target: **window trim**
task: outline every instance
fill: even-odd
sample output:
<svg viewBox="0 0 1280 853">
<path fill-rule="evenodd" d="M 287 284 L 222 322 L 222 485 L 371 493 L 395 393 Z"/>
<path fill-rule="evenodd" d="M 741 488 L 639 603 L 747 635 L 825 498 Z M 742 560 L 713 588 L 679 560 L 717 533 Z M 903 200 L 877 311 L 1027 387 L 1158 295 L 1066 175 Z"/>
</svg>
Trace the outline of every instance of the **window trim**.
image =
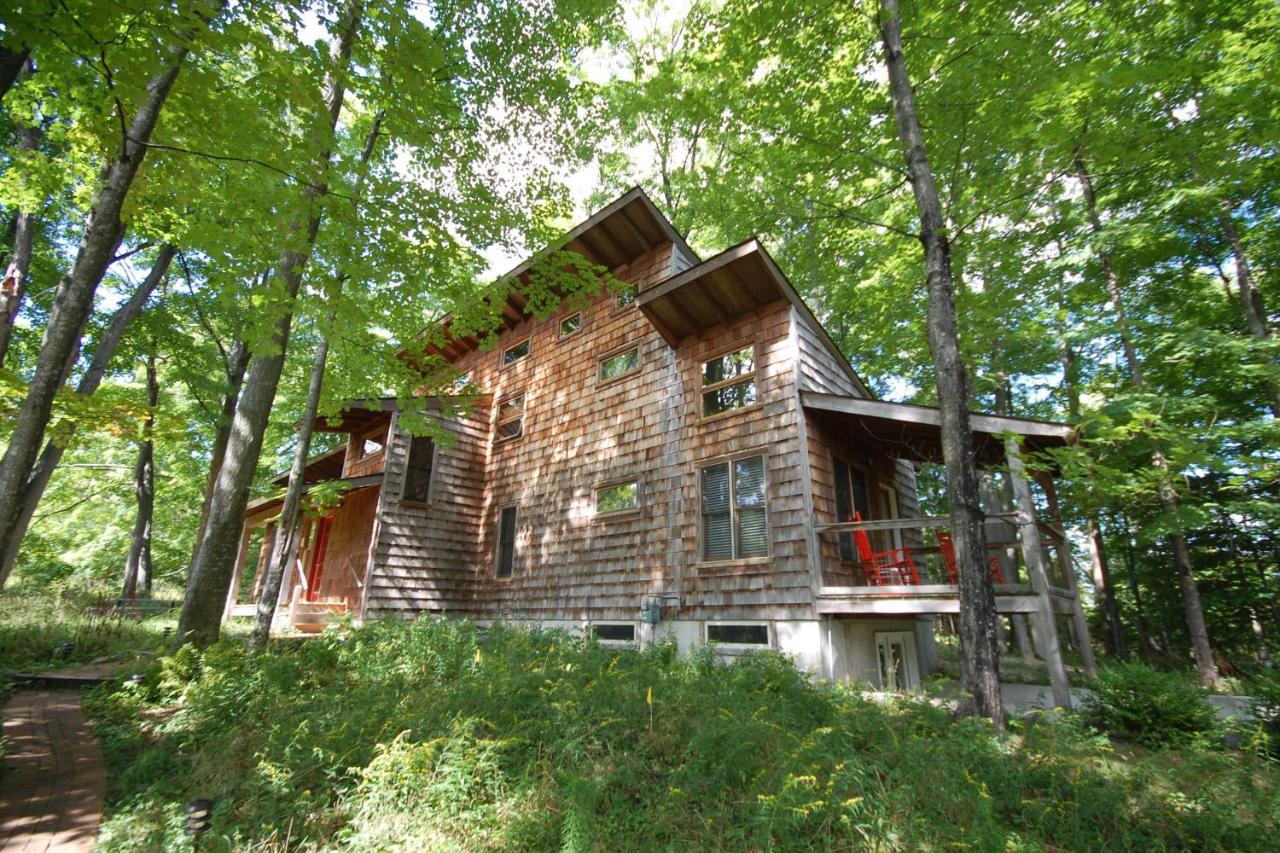
<svg viewBox="0 0 1280 853">
<path fill-rule="evenodd" d="M 532 335 L 526 335 L 526 336 L 512 343 L 502 349 L 499 358 L 499 369 L 506 369 L 518 364 L 531 356 L 533 352 L 532 345 Z M 523 344 L 528 344 L 528 350 L 525 354 L 510 361 L 507 360 L 507 354 Z"/>
<path fill-rule="evenodd" d="M 501 396 L 498 401 L 498 406 L 494 424 L 494 444 L 502 444 L 519 440 L 523 438 L 525 434 L 524 425 L 527 403 L 526 393 L 522 390 Z M 502 419 L 502 408 L 505 403 L 516 399 L 521 399 L 519 413 L 516 417 Z M 520 422 L 520 433 L 510 436 L 502 436 L 499 431 L 503 425 L 512 422 Z"/>
<path fill-rule="evenodd" d="M 494 558 L 493 562 L 494 574 L 494 579 L 498 581 L 509 582 L 517 575 L 518 555 L 518 545 L 520 514 L 518 503 L 511 503 L 500 506 L 497 512 L 494 547 Z M 505 513 L 509 509 L 515 511 L 515 520 L 513 524 L 512 554 L 511 567 L 509 573 L 505 575 L 501 574 L 502 550 L 502 524 Z"/>
<path fill-rule="evenodd" d="M 837 522 L 847 521 L 839 517 L 838 506 L 838 466 L 842 464 L 848 469 L 850 476 L 848 487 L 850 491 L 850 498 L 854 511 L 858 510 L 856 498 L 853 487 L 852 476 L 855 471 L 862 475 L 868 516 L 863 521 L 873 520 L 872 496 L 879 484 L 870 467 L 859 462 L 854 462 L 850 456 L 834 451 L 830 454 L 832 478 L 832 500 L 833 512 Z M 852 533 L 846 532 L 836 535 L 837 549 L 837 559 L 841 564 L 854 565 L 860 563 Z M 848 559 L 842 555 L 846 552 L 852 554 Z M 848 542 L 847 547 L 840 544 Z"/>
<path fill-rule="evenodd" d="M 400 503 L 425 507 L 433 504 L 436 482 L 436 472 L 439 459 L 439 443 L 428 436 L 413 436 L 406 433 L 407 438 L 403 470 L 398 498 Z M 430 474 L 428 481 L 426 499 L 422 501 L 404 497 L 408 483 L 409 465 L 413 447 L 413 441 L 417 438 L 427 438 L 431 440 L 432 446 L 432 452 Z"/>
<path fill-rule="evenodd" d="M 598 386 L 607 386 L 639 372 L 641 368 L 640 342 L 621 345 L 598 357 L 596 374 Z M 634 366 L 621 373 L 607 379 L 603 377 L 603 370 L 605 362 L 611 359 L 625 354 L 634 350 L 636 354 L 636 362 Z"/>
<path fill-rule="evenodd" d="M 610 480 L 599 483 L 593 487 L 593 518 L 601 520 L 610 520 L 639 513 L 642 507 L 641 500 L 642 495 L 640 478 L 636 476 Z M 598 509 L 599 505 L 599 495 L 604 490 L 633 483 L 635 487 L 635 505 L 627 508 L 602 512 Z"/>
<path fill-rule="evenodd" d="M 759 345 L 757 341 L 751 340 L 745 343 L 740 342 L 735 345 L 723 348 L 711 355 L 700 357 L 697 378 L 697 410 L 699 422 L 710 421 L 741 413 L 755 410 L 763 405 L 760 382 L 760 372 Z M 710 384 L 703 384 L 706 364 L 730 354 L 739 352 L 748 348 L 752 349 L 753 370 L 748 374 L 741 375 Z M 756 395 L 755 402 L 740 406 L 733 407 L 711 414 L 705 414 L 705 395 L 709 392 L 741 383 L 750 381 L 755 385 Z"/>
<path fill-rule="evenodd" d="M 704 644 L 718 650 L 724 650 L 732 652 L 770 650 L 777 649 L 776 634 L 772 622 L 765 620 L 708 620 L 703 623 L 702 635 Z M 737 626 L 764 627 L 766 631 L 767 643 L 735 643 L 710 640 L 710 629 L 714 626 Z"/>
<path fill-rule="evenodd" d="M 557 339 L 561 341 L 571 338 L 581 333 L 585 325 L 581 311 L 576 311 L 560 318 L 557 322 Z M 566 334 L 563 330 L 563 324 L 574 317 L 578 317 L 578 327 Z"/>
<path fill-rule="evenodd" d="M 592 620 L 586 624 L 588 636 L 601 645 L 618 648 L 637 648 L 640 633 L 634 621 L 598 620 Z M 624 626 L 632 629 L 632 639 L 628 640 L 607 639 L 597 636 L 594 629 L 598 626 Z"/>
<path fill-rule="evenodd" d="M 773 560 L 771 523 L 772 517 L 768 469 L 770 455 L 766 447 L 758 447 L 753 449 L 737 453 L 708 458 L 695 463 L 693 475 L 696 479 L 697 489 L 697 523 L 698 527 L 697 544 L 697 558 L 693 565 L 698 568 L 743 566 L 769 563 Z M 730 466 L 730 489 L 729 502 L 732 544 L 733 552 L 737 554 L 738 544 L 736 494 L 734 487 L 732 466 L 734 462 L 755 457 L 761 457 L 765 503 L 765 519 L 766 549 L 763 553 L 739 556 L 707 558 L 705 548 L 705 525 L 703 519 L 703 509 L 702 472 L 707 468 L 726 464 Z"/>
<path fill-rule="evenodd" d="M 623 282 L 624 286 L 616 291 L 614 301 L 614 313 L 620 313 L 629 309 L 637 307 L 638 298 L 640 294 L 640 287 L 638 282 Z M 622 297 L 625 292 L 632 292 L 633 294 L 629 302 L 623 304 Z"/>
</svg>

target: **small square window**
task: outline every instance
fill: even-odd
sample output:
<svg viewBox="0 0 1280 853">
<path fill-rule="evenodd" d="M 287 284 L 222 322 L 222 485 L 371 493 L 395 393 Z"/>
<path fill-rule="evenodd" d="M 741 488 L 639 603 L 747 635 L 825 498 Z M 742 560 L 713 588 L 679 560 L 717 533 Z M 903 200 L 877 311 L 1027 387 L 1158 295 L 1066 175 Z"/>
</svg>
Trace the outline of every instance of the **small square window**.
<svg viewBox="0 0 1280 853">
<path fill-rule="evenodd" d="M 363 436 L 357 444 L 357 459 L 365 459 L 376 455 L 383 452 L 385 448 L 386 436 L 384 432 L 380 431 Z"/>
<path fill-rule="evenodd" d="M 530 339 L 526 339 L 505 350 L 502 359 L 502 365 L 505 366 L 512 364 L 529 355 L 531 348 L 531 344 Z"/>
<path fill-rule="evenodd" d="M 469 373 L 462 373 L 453 381 L 452 389 L 454 394 L 462 394 L 472 387 L 471 382 L 471 377 Z"/>
<path fill-rule="evenodd" d="M 638 485 L 636 481 L 629 481 L 600 488 L 596 490 L 596 515 L 602 515 L 629 511 L 638 508 Z"/>
<path fill-rule="evenodd" d="M 592 636 L 604 643 L 633 643 L 635 639 L 635 625 L 631 623 L 593 623 L 591 627 Z"/>
<path fill-rule="evenodd" d="M 579 331 L 582 326 L 582 319 L 580 313 L 575 313 L 561 320 L 559 326 L 559 334 L 560 338 L 565 338 L 570 336 Z"/>
<path fill-rule="evenodd" d="M 747 347 L 742 349 L 722 355 L 703 363 L 702 380 L 703 417 L 707 417 L 758 403 L 756 380 L 756 367 L 754 347 Z"/>
<path fill-rule="evenodd" d="M 607 357 L 601 360 L 600 365 L 599 377 L 601 382 L 605 382 L 619 378 L 637 370 L 639 366 L 638 348 L 634 347 Z"/>
<path fill-rule="evenodd" d="M 638 295 L 638 285 L 630 282 L 618 291 L 617 300 L 617 304 L 619 308 L 624 308 L 634 304 Z"/>
<path fill-rule="evenodd" d="M 523 433 L 523 421 L 524 395 L 520 394 L 503 399 L 499 404 L 497 435 L 498 440 L 506 440 L 520 437 Z"/>
<path fill-rule="evenodd" d="M 767 624 L 710 624 L 706 626 L 707 642 L 731 645 L 760 646 L 767 647 L 769 643 L 769 633 Z"/>
</svg>

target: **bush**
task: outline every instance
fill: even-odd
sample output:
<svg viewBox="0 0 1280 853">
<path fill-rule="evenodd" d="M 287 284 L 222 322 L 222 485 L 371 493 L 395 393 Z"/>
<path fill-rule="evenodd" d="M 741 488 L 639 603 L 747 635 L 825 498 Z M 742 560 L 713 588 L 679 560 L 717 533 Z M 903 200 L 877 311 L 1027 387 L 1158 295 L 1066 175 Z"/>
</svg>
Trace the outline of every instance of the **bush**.
<svg viewBox="0 0 1280 853">
<path fill-rule="evenodd" d="M 1157 671 L 1141 662 L 1116 664 L 1102 671 L 1091 686 L 1095 695 L 1085 702 L 1086 712 L 1095 725 L 1115 736 L 1147 746 L 1159 746 L 1184 744 L 1198 739 L 1216 729 L 1216 716 L 1204 690 L 1190 683 L 1178 674 Z"/>
<path fill-rule="evenodd" d="M 1245 688 L 1251 699 L 1250 712 L 1261 728 L 1262 737 L 1265 741 L 1264 747 L 1271 755 L 1280 755 L 1280 669 L 1268 669 L 1253 677 L 1247 684 Z"/>
<path fill-rule="evenodd" d="M 201 849 L 782 850 L 919 849 L 1259 849 L 1276 835 L 1276 766 L 1250 756 L 1192 748 L 1130 757 L 1073 719 L 1014 722 L 1010 738 L 920 700 L 878 705 L 839 685 L 816 684 L 777 654 L 747 655 L 728 665 L 706 650 L 681 659 L 669 643 L 640 652 L 614 650 L 566 633 L 490 628 L 483 636 L 466 621 L 381 622 L 295 644 L 275 642 L 255 653 L 227 640 L 201 653 L 189 648 L 155 666 L 155 687 L 102 686 L 88 702 L 110 766 L 107 817 L 97 843 L 104 850 L 182 849 L 181 806 L 198 797 L 214 798 L 213 826 Z"/>
</svg>

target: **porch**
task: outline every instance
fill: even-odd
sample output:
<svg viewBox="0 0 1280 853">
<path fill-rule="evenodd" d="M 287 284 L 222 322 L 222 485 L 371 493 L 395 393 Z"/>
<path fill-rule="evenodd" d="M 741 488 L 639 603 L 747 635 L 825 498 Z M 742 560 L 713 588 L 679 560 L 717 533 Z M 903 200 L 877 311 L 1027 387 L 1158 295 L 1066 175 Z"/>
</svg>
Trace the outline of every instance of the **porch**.
<svg viewBox="0 0 1280 853">
<path fill-rule="evenodd" d="M 992 576 L 997 613 L 1017 619 L 1008 623 L 1015 632 L 1029 621 L 1035 654 L 1047 663 L 1057 704 L 1070 704 L 1059 624 L 1090 674 L 1095 668 L 1087 622 L 1080 602 L 1071 548 L 1062 525 L 1052 478 L 1040 473 L 1033 478 L 1040 488 L 1039 507 L 1022 454 L 1067 444 L 1073 439 L 1069 427 L 1037 421 L 975 414 L 972 418 L 976 460 L 983 469 L 983 526 L 989 554 L 983 568 Z M 824 504 L 816 499 L 812 546 L 816 555 L 816 610 L 826 618 L 858 617 L 887 619 L 959 614 L 958 570 L 948 517 L 914 517 L 891 500 L 874 501 L 867 495 L 874 490 L 846 463 L 835 461 L 835 499 Z M 804 391 L 802 397 L 812 441 L 848 456 L 916 462 L 941 462 L 940 414 L 936 409 Z"/>
</svg>

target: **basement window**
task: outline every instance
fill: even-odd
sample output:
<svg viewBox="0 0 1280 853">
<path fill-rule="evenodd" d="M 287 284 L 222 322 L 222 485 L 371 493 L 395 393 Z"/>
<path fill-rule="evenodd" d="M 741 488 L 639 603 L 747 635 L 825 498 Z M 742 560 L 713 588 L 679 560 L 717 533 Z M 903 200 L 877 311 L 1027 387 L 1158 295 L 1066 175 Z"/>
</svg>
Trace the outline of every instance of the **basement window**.
<svg viewBox="0 0 1280 853">
<path fill-rule="evenodd" d="M 596 515 L 606 515 L 630 511 L 638 508 L 638 485 L 636 480 L 602 487 L 596 490 Z"/>
<path fill-rule="evenodd" d="M 430 437 L 423 436 L 411 438 L 401 496 L 402 501 L 411 503 L 426 504 L 430 502 L 432 476 L 435 460 L 435 445 Z"/>
<path fill-rule="evenodd" d="M 756 362 L 754 346 L 745 348 L 724 354 L 703 363 L 702 378 L 703 417 L 707 417 L 754 404 L 758 401 L 756 382 Z"/>
<path fill-rule="evenodd" d="M 706 638 L 708 643 L 712 643 L 737 646 L 749 646 L 766 647 L 770 646 L 769 637 L 769 629 L 767 623 L 719 623 L 706 625 Z"/>
<path fill-rule="evenodd" d="M 523 423 L 524 395 L 520 394 L 505 398 L 499 404 L 497 432 L 497 439 L 501 441 L 519 438 L 523 433 Z"/>
<path fill-rule="evenodd" d="M 624 351 L 612 355 L 602 359 L 600 363 L 599 378 L 601 382 L 607 382 L 620 378 L 638 370 L 639 368 L 638 348 L 633 347 Z"/>
<path fill-rule="evenodd" d="M 579 331 L 582 327 L 582 319 L 580 313 L 575 313 L 559 321 L 559 337 L 563 339 L 568 337 Z"/>
<path fill-rule="evenodd" d="M 635 625 L 631 623 L 593 623 L 591 627 L 592 636 L 603 644 L 630 644 L 635 642 Z"/>
<path fill-rule="evenodd" d="M 530 339 L 526 338 L 503 352 L 502 361 L 502 366 L 508 366 L 528 356 L 531 350 L 531 343 Z"/>
</svg>

